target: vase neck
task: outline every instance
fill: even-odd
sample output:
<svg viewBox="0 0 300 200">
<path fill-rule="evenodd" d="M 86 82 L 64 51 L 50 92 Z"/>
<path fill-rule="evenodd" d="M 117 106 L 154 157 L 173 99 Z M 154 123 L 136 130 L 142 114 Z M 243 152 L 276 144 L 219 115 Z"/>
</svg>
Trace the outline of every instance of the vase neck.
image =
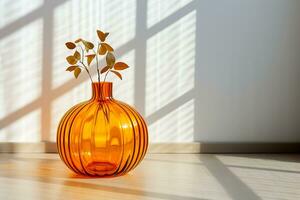
<svg viewBox="0 0 300 200">
<path fill-rule="evenodd" d="M 113 85 L 112 82 L 93 82 L 92 85 L 92 99 L 95 100 L 101 100 L 112 99 L 112 89 Z"/>
</svg>

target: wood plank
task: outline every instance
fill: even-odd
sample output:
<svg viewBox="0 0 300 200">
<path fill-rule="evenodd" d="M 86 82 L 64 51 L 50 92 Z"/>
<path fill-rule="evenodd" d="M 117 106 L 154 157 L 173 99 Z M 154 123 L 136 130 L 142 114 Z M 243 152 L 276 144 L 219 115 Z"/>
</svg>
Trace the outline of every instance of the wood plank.
<svg viewBox="0 0 300 200">
<path fill-rule="evenodd" d="M 249 155 L 245 154 L 241 155 L 195 154 L 148 154 L 138 167 L 125 176 L 113 178 L 92 178 L 79 176 L 71 172 L 63 163 L 56 154 L 7 154 L 1 153 L 0 158 L 0 199 L 20 199 L 24 200 L 57 199 L 70 199 L 74 200 L 81 199 L 111 199 L 139 200 L 158 199 L 187 200 L 205 200 L 220 199 L 224 200 L 249 199 L 253 200 L 270 199 L 284 199 L 289 200 L 300 199 L 300 155 Z"/>
</svg>

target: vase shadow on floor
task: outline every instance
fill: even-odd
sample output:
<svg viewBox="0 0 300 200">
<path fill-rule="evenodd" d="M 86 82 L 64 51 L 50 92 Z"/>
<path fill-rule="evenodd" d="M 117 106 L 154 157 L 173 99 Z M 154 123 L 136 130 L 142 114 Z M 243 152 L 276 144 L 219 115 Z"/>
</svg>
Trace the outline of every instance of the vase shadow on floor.
<svg viewBox="0 0 300 200">
<path fill-rule="evenodd" d="M 78 174 L 70 172 L 68 175 L 68 178 L 75 179 L 108 179 L 115 178 L 123 176 L 131 176 L 130 173 L 125 174 L 121 175 L 123 174 L 112 176 L 91 176 Z"/>
</svg>

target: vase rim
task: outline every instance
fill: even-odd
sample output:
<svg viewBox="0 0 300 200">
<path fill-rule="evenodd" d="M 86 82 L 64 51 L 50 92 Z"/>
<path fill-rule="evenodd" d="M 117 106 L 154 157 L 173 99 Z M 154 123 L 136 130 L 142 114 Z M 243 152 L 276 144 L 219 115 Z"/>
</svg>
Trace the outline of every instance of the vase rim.
<svg viewBox="0 0 300 200">
<path fill-rule="evenodd" d="M 102 82 L 94 81 L 93 80 L 92 84 L 112 84 L 114 82 L 108 81 L 104 81 L 106 82 L 100 81 Z"/>
</svg>

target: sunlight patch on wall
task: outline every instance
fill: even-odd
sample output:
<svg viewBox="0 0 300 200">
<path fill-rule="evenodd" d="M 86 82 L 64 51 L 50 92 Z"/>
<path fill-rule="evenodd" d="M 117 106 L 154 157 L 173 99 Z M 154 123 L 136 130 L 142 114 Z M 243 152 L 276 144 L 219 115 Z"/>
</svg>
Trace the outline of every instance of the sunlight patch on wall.
<svg viewBox="0 0 300 200">
<path fill-rule="evenodd" d="M 195 16 L 195 12 L 192 12 L 187 15 L 162 31 L 155 35 L 147 41 L 146 82 L 146 116 L 148 116 L 190 90 L 194 87 L 195 50 L 195 24 L 196 20 Z"/>
<path fill-rule="evenodd" d="M 191 2 L 191 0 L 169 0 L 165 1 L 157 0 L 148 0 L 147 11 L 147 27 L 150 27 L 169 16 L 187 4 Z"/>
<path fill-rule="evenodd" d="M 0 28 L 1 28 L 14 22 L 14 21 L 19 19 L 27 14 L 31 13 L 33 10 L 37 8 L 42 4 L 43 0 L 30 0 L 30 2 L 27 0 L 19 0 L 15 1 L 7 0 L 1 0 L 0 3 Z"/>
<path fill-rule="evenodd" d="M 71 51 L 67 50 L 64 44 L 68 41 L 74 41 L 79 37 L 94 42 L 98 41 L 96 30 L 100 29 L 111 33 L 106 40 L 116 49 L 134 38 L 135 34 L 135 16 L 136 6 L 134 0 L 124 1 L 120 0 L 112 1 L 107 0 L 103 1 L 84 1 L 74 0 L 72 1 L 68 1 L 58 7 L 54 11 L 53 50 L 53 67 L 52 74 L 53 78 L 52 83 L 52 88 L 58 87 L 74 77 L 70 76 L 66 76 L 64 72 L 68 64 L 65 59 L 66 56 L 70 54 Z M 101 61 L 101 66 L 104 66 L 104 60 Z"/>
<path fill-rule="evenodd" d="M 0 142 L 38 142 L 40 141 L 41 127 L 40 119 L 41 113 L 40 109 L 38 109 L 27 114 L 21 118 L 15 121 L 9 125 L 5 127 L 0 129 Z"/>
<path fill-rule="evenodd" d="M 37 20 L 0 40 L 0 106 L 0 119 L 17 110 L 25 106 L 39 97 L 41 93 L 41 76 L 42 62 L 41 58 L 42 50 L 42 34 L 40 34 L 42 30 L 42 20 Z"/>
<path fill-rule="evenodd" d="M 90 80 L 85 81 L 74 88 L 68 91 L 64 91 L 66 92 L 61 96 L 52 101 L 51 108 L 51 113 L 50 140 L 55 142 L 56 138 L 56 133 L 58 125 L 60 120 L 67 111 L 73 106 L 82 102 L 90 99 L 92 94 L 92 89 L 90 85 Z"/>
<path fill-rule="evenodd" d="M 123 80 L 121 80 L 113 74 L 111 72 L 108 76 L 107 80 L 113 82 L 113 95 L 115 99 L 125 102 L 128 104 L 133 105 L 134 103 L 134 86 L 135 82 L 134 75 L 135 68 L 136 66 L 134 65 L 135 57 L 134 50 L 133 50 L 118 58 L 118 56 L 117 55 L 117 60 L 127 63 L 129 66 L 129 68 L 125 70 L 121 71 L 122 76 Z"/>
<path fill-rule="evenodd" d="M 192 142 L 194 139 L 193 132 L 194 134 L 194 100 L 191 100 L 186 103 L 156 121 L 152 124 L 149 125 L 149 137 L 151 142 Z"/>
</svg>

